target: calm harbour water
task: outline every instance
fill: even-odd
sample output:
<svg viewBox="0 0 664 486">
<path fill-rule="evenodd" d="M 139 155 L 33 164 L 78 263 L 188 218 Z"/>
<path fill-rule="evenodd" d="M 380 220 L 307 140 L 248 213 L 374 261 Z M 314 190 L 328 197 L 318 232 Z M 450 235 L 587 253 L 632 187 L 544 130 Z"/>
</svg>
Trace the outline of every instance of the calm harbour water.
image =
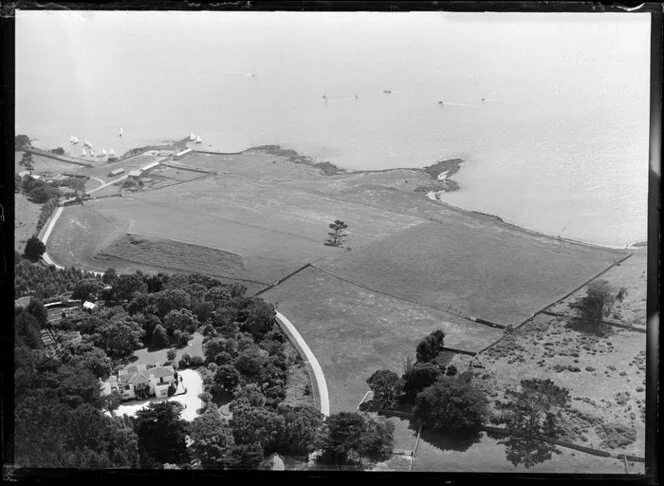
<svg viewBox="0 0 664 486">
<path fill-rule="evenodd" d="M 460 157 L 466 160 L 456 178 L 462 190 L 445 195 L 443 200 L 460 207 L 491 213 L 527 228 L 598 244 L 620 247 L 646 239 L 649 108 L 649 26 L 647 17 L 630 15 L 536 17 L 524 15 L 459 15 L 283 14 L 177 14 L 21 12 L 17 16 L 16 131 L 38 139 L 36 146 L 81 151 L 68 143 L 70 133 L 118 153 L 143 144 L 181 138 L 192 132 L 202 135 L 203 146 L 229 152 L 263 144 L 280 144 L 351 170 L 425 166 L 446 158 Z M 437 102 L 442 96 L 449 103 L 441 107 Z"/>
</svg>

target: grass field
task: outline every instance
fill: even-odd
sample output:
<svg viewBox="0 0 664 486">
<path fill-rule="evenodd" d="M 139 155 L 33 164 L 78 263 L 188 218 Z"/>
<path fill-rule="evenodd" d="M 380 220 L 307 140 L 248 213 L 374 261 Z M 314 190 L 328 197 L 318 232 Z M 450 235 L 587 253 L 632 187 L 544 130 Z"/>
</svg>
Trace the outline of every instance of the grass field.
<svg viewBox="0 0 664 486">
<path fill-rule="evenodd" d="M 518 324 L 545 305 L 554 301 L 602 270 L 622 255 L 618 252 L 600 250 L 554 241 L 541 241 L 513 232 L 484 229 L 480 231 L 462 225 L 427 223 L 403 231 L 387 240 L 383 240 L 354 251 L 318 262 L 317 267 L 372 289 L 441 309 L 481 318 L 504 325 Z"/>
<path fill-rule="evenodd" d="M 387 367 L 400 374 L 402 370 L 402 361 L 408 355 L 413 356 L 416 344 L 425 335 L 438 328 L 444 329 L 447 334 L 445 341 L 447 346 L 476 352 L 501 337 L 502 331 L 458 318 L 445 312 L 402 301 L 371 292 L 329 276 L 313 268 L 308 268 L 261 295 L 265 300 L 278 303 L 278 308 L 296 327 L 318 360 L 325 375 L 329 391 L 331 412 L 354 410 L 368 389 L 365 380 L 377 369 Z"/>
<path fill-rule="evenodd" d="M 14 245 L 17 250 L 22 253 L 25 247 L 27 240 L 36 233 L 36 229 L 39 218 L 41 205 L 30 202 L 25 195 L 18 193 L 14 197 L 15 207 Z"/>
</svg>

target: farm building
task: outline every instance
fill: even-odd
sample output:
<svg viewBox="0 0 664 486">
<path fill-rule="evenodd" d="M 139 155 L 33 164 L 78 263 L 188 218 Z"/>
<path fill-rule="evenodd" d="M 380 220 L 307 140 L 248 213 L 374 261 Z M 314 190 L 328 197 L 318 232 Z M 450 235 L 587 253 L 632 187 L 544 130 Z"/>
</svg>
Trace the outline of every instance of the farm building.
<svg viewBox="0 0 664 486">
<path fill-rule="evenodd" d="M 162 157 L 166 157 L 174 155 L 175 152 L 171 150 L 162 150 L 158 152 L 158 156 Z"/>
<path fill-rule="evenodd" d="M 177 153 L 174 158 L 177 160 L 181 159 L 183 157 L 188 154 L 192 152 L 192 150 L 191 148 L 187 148 L 187 149 Z"/>
<path fill-rule="evenodd" d="M 25 170 L 18 173 L 18 176 L 22 178 L 31 174 L 30 171 L 26 170 Z"/>
<path fill-rule="evenodd" d="M 82 306 L 84 309 L 89 310 L 93 310 L 97 309 L 98 305 L 92 302 L 86 301 L 85 301 Z"/>
<path fill-rule="evenodd" d="M 141 176 L 141 171 L 139 170 L 134 170 L 128 173 L 128 177 L 133 178 L 137 178 Z"/>
<path fill-rule="evenodd" d="M 111 171 L 110 171 L 108 175 L 109 177 L 116 176 L 123 173 L 125 169 L 121 168 L 117 168 Z"/>
</svg>

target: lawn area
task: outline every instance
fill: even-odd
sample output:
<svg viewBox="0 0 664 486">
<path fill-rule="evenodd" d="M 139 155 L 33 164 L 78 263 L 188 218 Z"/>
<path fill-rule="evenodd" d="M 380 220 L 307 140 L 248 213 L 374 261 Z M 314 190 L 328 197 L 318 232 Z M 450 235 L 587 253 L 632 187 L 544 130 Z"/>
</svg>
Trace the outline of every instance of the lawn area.
<svg viewBox="0 0 664 486">
<path fill-rule="evenodd" d="M 447 334 L 445 345 L 476 352 L 503 336 L 501 330 L 464 320 L 444 312 L 392 298 L 366 290 L 328 275 L 314 268 L 308 268 L 261 295 L 265 300 L 278 303 L 278 310 L 286 316 L 298 330 L 320 363 L 329 389 L 331 413 L 355 409 L 368 389 L 365 381 L 376 369 L 387 367 L 401 374 L 403 359 L 408 355 L 413 355 L 416 344 L 425 335 L 438 328 L 444 329 Z"/>
<path fill-rule="evenodd" d="M 152 351 L 148 351 L 148 347 L 134 351 L 133 355 L 138 359 L 131 363 L 135 365 L 141 364 L 145 365 L 152 364 L 162 364 L 168 361 L 167 356 L 168 348 Z M 194 332 L 187 346 L 183 348 L 176 348 L 176 353 L 177 351 L 175 362 L 178 362 L 181 358 L 183 354 L 187 353 L 191 356 L 199 356 L 204 358 L 202 344 L 204 336 L 197 332 Z"/>
<path fill-rule="evenodd" d="M 503 325 L 518 324 L 546 305 L 560 298 L 572 289 L 606 268 L 625 254 L 617 251 L 604 250 L 547 239 L 531 237 L 521 233 L 489 226 L 478 229 L 463 224 L 427 223 L 406 229 L 392 237 L 316 263 L 318 267 L 368 288 L 444 310 L 481 318 Z"/>
</svg>

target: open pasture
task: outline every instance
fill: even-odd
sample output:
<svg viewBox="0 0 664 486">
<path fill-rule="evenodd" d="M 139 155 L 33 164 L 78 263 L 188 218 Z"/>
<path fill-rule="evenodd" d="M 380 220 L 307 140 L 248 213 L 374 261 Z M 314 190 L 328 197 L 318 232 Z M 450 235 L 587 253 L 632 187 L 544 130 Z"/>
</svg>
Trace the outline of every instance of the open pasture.
<svg viewBox="0 0 664 486">
<path fill-rule="evenodd" d="M 466 316 L 473 316 L 504 325 L 517 325 L 547 304 L 553 302 L 607 267 L 625 254 L 617 251 L 603 250 L 548 239 L 531 237 L 518 232 L 495 229 L 490 226 L 480 229 L 458 224 L 425 223 L 405 230 L 391 238 L 318 262 L 317 266 L 336 275 L 371 289 Z"/>
<path fill-rule="evenodd" d="M 65 162 L 40 155 L 33 154 L 32 157 L 33 174 L 48 177 L 53 177 L 65 173 L 79 173 L 84 167 L 79 165 Z M 23 157 L 24 152 L 20 151 L 15 151 L 15 174 L 28 169 L 26 167 L 19 164 Z"/>
<path fill-rule="evenodd" d="M 441 328 L 446 332 L 445 346 L 476 352 L 502 337 L 502 331 L 456 317 L 445 312 L 377 294 L 330 276 L 319 270 L 309 267 L 261 295 L 262 299 L 279 304 L 278 308 L 296 327 L 320 363 L 329 388 L 331 413 L 354 410 L 367 391 L 366 379 L 377 369 L 389 368 L 401 375 L 403 359 L 409 355 L 414 358 L 414 350 L 418 341 L 433 330 Z"/>
</svg>

